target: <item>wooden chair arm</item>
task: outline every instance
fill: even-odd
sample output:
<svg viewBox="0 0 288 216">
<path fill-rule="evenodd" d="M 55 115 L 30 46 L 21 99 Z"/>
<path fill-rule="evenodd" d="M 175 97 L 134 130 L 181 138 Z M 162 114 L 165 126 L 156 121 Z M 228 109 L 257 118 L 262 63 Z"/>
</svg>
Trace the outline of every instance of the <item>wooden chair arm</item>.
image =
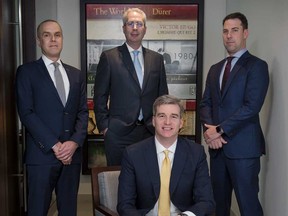
<svg viewBox="0 0 288 216">
<path fill-rule="evenodd" d="M 95 209 L 96 210 L 100 212 L 106 216 L 119 216 L 118 213 L 115 212 L 104 206 L 100 205 L 98 206 L 96 206 Z"/>
</svg>

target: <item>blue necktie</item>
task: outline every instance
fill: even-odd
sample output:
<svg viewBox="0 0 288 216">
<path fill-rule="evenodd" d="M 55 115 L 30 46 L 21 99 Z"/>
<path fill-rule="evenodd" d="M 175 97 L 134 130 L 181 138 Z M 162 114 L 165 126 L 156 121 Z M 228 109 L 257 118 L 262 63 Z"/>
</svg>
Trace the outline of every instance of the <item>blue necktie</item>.
<svg viewBox="0 0 288 216">
<path fill-rule="evenodd" d="M 132 50 L 134 57 L 133 61 L 134 65 L 137 75 L 141 88 L 142 88 L 143 78 L 142 69 L 138 56 L 139 52 L 138 50 L 134 50 L 133 52 Z"/>
<path fill-rule="evenodd" d="M 141 89 L 142 87 L 143 79 L 142 68 L 138 57 L 139 51 L 137 50 L 133 50 L 135 51 L 132 51 L 134 56 L 133 61 L 135 69 L 137 74 L 138 80 L 140 84 Z M 138 118 L 140 120 L 144 119 L 143 118 L 142 108 L 141 107 L 140 112 Z"/>
</svg>

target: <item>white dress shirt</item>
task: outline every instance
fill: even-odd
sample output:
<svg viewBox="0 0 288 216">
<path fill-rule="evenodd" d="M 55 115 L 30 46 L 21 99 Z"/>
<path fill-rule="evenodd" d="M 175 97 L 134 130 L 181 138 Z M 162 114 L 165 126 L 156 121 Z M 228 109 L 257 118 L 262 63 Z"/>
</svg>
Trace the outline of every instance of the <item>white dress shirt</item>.
<svg viewBox="0 0 288 216">
<path fill-rule="evenodd" d="M 161 169 L 163 160 L 164 160 L 165 156 L 164 150 L 166 150 L 166 148 L 162 145 L 160 143 L 157 139 L 155 136 L 155 138 L 156 150 L 157 154 L 159 169 L 159 173 L 161 173 Z M 168 154 L 171 164 L 171 169 L 173 166 L 173 162 L 176 148 L 177 144 L 177 140 L 167 149 L 169 152 L 169 156 Z M 177 216 L 181 211 L 178 209 L 177 209 L 175 205 L 170 201 L 170 216 Z M 158 214 L 158 201 L 157 201 L 153 209 L 149 211 L 146 215 L 147 216 L 157 216 Z M 196 216 L 196 215 L 189 211 L 184 211 L 186 212 L 183 212 L 189 216 Z"/>
<path fill-rule="evenodd" d="M 66 96 L 66 100 L 67 102 L 68 98 L 70 86 L 69 80 L 66 72 L 59 58 L 57 61 L 59 64 L 59 69 L 63 79 L 65 91 Z M 56 88 L 55 76 L 54 78 L 54 72 L 55 68 L 53 64 L 53 61 L 49 59 L 44 55 L 42 55 L 42 58 L 46 67 L 53 82 Z"/>
</svg>

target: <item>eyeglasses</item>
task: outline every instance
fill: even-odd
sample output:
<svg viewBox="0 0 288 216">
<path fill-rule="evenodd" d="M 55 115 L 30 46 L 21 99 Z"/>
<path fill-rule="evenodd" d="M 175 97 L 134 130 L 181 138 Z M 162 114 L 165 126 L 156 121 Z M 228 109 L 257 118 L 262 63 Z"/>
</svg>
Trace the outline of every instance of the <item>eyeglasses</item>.
<svg viewBox="0 0 288 216">
<path fill-rule="evenodd" d="M 135 21 L 137 22 L 131 21 L 128 22 L 127 21 L 125 25 L 131 28 L 134 28 L 135 24 L 137 28 L 140 28 L 144 26 L 144 23 L 143 22 Z"/>
</svg>

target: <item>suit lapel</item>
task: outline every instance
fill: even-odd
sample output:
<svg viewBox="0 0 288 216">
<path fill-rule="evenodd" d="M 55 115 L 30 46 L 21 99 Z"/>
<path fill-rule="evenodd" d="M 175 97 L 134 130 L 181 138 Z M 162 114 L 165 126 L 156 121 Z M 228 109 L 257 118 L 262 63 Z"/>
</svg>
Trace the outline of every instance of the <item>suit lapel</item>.
<svg viewBox="0 0 288 216">
<path fill-rule="evenodd" d="M 41 57 L 37 62 L 38 63 L 39 71 L 43 76 L 45 80 L 43 80 L 43 84 L 46 85 L 47 85 L 47 89 L 49 89 L 54 92 L 52 93 L 58 98 L 60 103 L 62 104 L 62 103 L 56 88 L 54 84 L 52 79 L 51 78 L 47 69 L 43 60 L 42 59 Z"/>
<path fill-rule="evenodd" d="M 222 60 L 222 61 L 215 65 L 215 67 L 212 72 L 212 78 L 213 84 L 214 82 L 216 86 L 214 90 L 213 88 L 213 91 L 217 92 L 218 97 L 221 98 L 221 94 L 220 81 L 220 77 L 223 65 L 225 62 L 225 60 Z"/>
<path fill-rule="evenodd" d="M 232 82 L 235 77 L 239 72 L 239 71 L 244 64 L 246 63 L 244 63 L 246 60 L 248 56 L 249 58 L 250 54 L 248 51 L 244 53 L 239 59 L 234 66 L 231 72 L 230 73 L 229 77 L 225 86 L 222 96 L 222 98 L 225 96 L 229 88 L 232 83 Z"/>
<path fill-rule="evenodd" d="M 183 140 L 179 138 L 178 137 L 177 146 L 175 152 L 172 170 L 171 172 L 170 187 L 170 195 L 171 197 L 176 188 L 180 178 L 182 176 L 181 174 L 185 165 L 187 156 L 187 152 L 185 149 L 185 145 L 182 144 Z"/>
<path fill-rule="evenodd" d="M 146 168 L 147 167 L 151 167 L 148 170 L 149 173 L 149 177 L 151 181 L 152 186 L 153 185 L 155 196 L 158 197 L 160 193 L 160 176 L 158 162 L 156 149 L 154 137 L 150 138 L 154 141 L 147 143 L 147 145 L 145 151 L 145 164 L 147 164 Z M 157 164 L 157 166 L 154 165 Z"/>
<path fill-rule="evenodd" d="M 138 85 L 140 89 L 141 89 L 139 81 L 135 70 L 133 62 L 131 58 L 131 56 L 127 47 L 126 44 L 121 45 L 123 46 L 118 47 L 119 53 L 120 53 L 120 57 L 122 60 L 125 66 L 135 81 Z"/>
<path fill-rule="evenodd" d="M 68 96 L 66 102 L 66 107 L 69 102 L 70 102 L 71 94 L 72 94 L 74 93 L 70 90 L 74 89 L 73 86 L 75 83 L 75 79 L 73 75 L 73 73 L 62 61 L 62 64 L 66 72 L 69 82 L 69 91 Z"/>
<path fill-rule="evenodd" d="M 151 54 L 149 56 L 149 50 L 145 49 L 147 48 L 142 47 L 143 52 L 144 64 L 144 75 L 142 89 L 144 89 L 147 83 L 148 77 L 149 77 L 150 65 L 152 64 L 153 60 Z"/>
</svg>

